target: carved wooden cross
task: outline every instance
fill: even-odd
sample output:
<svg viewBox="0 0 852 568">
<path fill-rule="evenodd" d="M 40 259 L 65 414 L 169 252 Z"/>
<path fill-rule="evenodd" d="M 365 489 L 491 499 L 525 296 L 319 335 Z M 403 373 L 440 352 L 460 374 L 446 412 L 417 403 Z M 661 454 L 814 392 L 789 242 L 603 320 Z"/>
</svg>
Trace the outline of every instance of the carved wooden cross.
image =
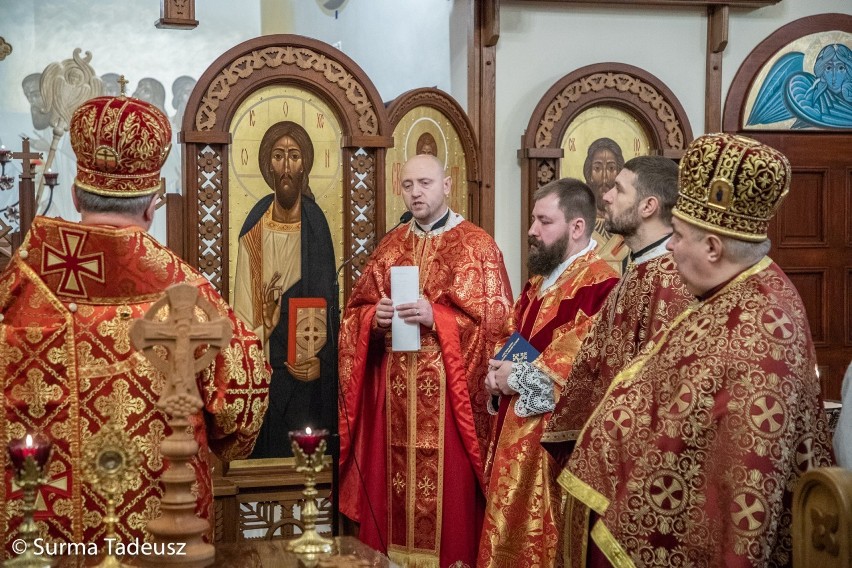
<svg viewBox="0 0 852 568">
<path fill-rule="evenodd" d="M 167 376 L 158 404 L 174 417 L 184 417 L 195 412 L 202 404 L 195 378 L 198 372 L 206 368 L 220 350 L 229 343 L 232 336 L 232 329 L 229 319 L 220 316 L 210 302 L 203 298 L 196 287 L 188 284 L 178 284 L 167 289 L 164 297 L 150 307 L 144 318 L 134 322 L 130 333 L 133 344 L 155 367 Z M 154 321 L 155 316 L 167 305 L 168 315 L 164 321 Z M 205 313 L 208 321 L 199 321 L 196 316 L 196 307 Z M 208 346 L 202 355 L 196 359 L 196 352 L 200 346 Z M 166 352 L 155 350 L 155 346 L 164 346 Z"/>
<path fill-rule="evenodd" d="M 168 422 L 171 434 L 160 442 L 160 452 L 170 465 L 160 477 L 164 490 L 160 505 L 160 516 L 148 521 L 146 527 L 156 545 L 165 545 L 176 542 L 185 543 L 183 555 L 178 562 L 191 566 L 209 566 L 215 557 L 215 550 L 212 544 L 203 542 L 203 535 L 209 533 L 210 525 L 207 520 L 199 517 L 194 513 L 196 498 L 192 492 L 192 485 L 199 482 L 196 472 L 189 464 L 198 454 L 199 446 L 189 428 L 188 416 L 198 411 L 202 404 L 195 378 L 197 373 L 206 367 L 223 347 L 229 343 L 233 333 L 230 321 L 218 314 L 214 306 L 200 295 L 198 288 L 188 284 L 177 284 L 167 289 L 165 296 L 151 306 L 143 318 L 134 322 L 130 332 L 132 343 L 158 369 L 167 376 L 158 404 L 169 415 Z M 164 320 L 156 321 L 166 307 L 168 312 Z M 206 350 L 196 358 L 201 346 L 206 346 Z"/>
<path fill-rule="evenodd" d="M 42 154 L 38 152 L 30 152 L 30 143 L 29 139 L 25 137 L 22 141 L 22 152 L 12 152 L 12 159 L 19 159 L 23 160 L 21 178 L 26 179 L 31 179 L 34 177 L 31 166 L 31 159 L 41 159 Z"/>
</svg>

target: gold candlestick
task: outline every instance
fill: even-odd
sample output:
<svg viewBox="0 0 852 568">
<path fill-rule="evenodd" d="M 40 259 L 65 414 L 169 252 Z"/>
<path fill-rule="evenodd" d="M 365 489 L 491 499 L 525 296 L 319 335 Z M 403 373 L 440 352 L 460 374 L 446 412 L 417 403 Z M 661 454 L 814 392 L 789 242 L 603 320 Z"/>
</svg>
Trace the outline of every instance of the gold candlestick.
<svg viewBox="0 0 852 568">
<path fill-rule="evenodd" d="M 324 430 L 312 432 L 308 427 L 305 431 L 295 432 L 290 432 L 291 444 L 296 462 L 296 471 L 305 474 L 304 504 L 301 511 L 301 518 L 303 526 L 303 531 L 301 535 L 287 544 L 287 549 L 300 556 L 302 563 L 308 567 L 315 566 L 321 556 L 331 554 L 334 550 L 334 541 L 319 534 L 315 529 L 317 516 L 319 512 L 315 500 L 317 493 L 316 486 L 316 475 L 323 470 L 325 465 L 323 460 L 328 432 Z"/>
<path fill-rule="evenodd" d="M 28 433 L 26 439 L 15 441 L 9 444 L 8 450 L 15 472 L 15 480 L 17 484 L 23 491 L 23 520 L 18 530 L 20 539 L 24 544 L 24 551 L 17 556 L 4 562 L 4 567 L 16 567 L 39 568 L 53 566 L 54 561 L 45 555 L 37 555 L 33 545 L 40 532 L 34 520 L 38 489 L 46 481 L 43 477 L 43 468 L 48 460 L 51 448 L 51 443 L 36 439 Z"/>
</svg>

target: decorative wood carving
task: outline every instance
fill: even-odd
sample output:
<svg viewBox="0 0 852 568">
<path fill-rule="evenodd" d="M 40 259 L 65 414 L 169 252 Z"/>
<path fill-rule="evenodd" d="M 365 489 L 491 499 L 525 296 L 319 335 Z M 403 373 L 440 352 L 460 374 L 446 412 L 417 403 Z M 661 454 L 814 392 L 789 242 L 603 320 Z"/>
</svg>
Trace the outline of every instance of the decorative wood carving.
<svg viewBox="0 0 852 568">
<path fill-rule="evenodd" d="M 377 91 L 364 72 L 345 54 L 322 42 L 294 35 L 268 35 L 243 42 L 224 53 L 202 74 L 188 101 L 181 128 L 184 162 L 186 260 L 201 271 L 222 293 L 225 298 L 229 298 L 230 226 L 241 226 L 244 219 L 229 218 L 229 196 L 239 189 L 230 187 L 231 129 L 241 105 L 261 89 L 297 89 L 319 100 L 331 110 L 340 129 L 340 166 L 341 202 L 339 208 L 344 235 L 332 235 L 334 240 L 342 240 L 343 258 L 349 260 L 343 268 L 343 290 L 346 297 L 376 244 L 381 213 L 377 197 L 385 184 L 385 148 L 393 144 L 385 107 Z M 259 460 L 245 460 L 216 467 L 213 477 L 215 496 L 222 518 L 221 528 L 217 528 L 217 538 L 227 541 L 241 539 L 239 503 L 278 502 L 282 493 L 291 492 L 294 500 L 301 497 L 303 477 L 294 473 L 291 459 L 272 465 Z M 322 482 L 328 485 L 331 474 Z M 280 529 L 274 537 L 282 538 Z"/>
<path fill-rule="evenodd" d="M 384 106 L 375 88 L 360 68 L 344 54 L 321 42 L 294 35 L 271 35 L 252 39 L 236 46 L 218 58 L 200 78 L 187 104 L 182 131 L 185 155 L 198 155 L 195 171 L 187 170 L 185 182 L 188 203 L 198 202 L 198 206 L 188 208 L 186 223 L 190 228 L 185 251 L 192 256 L 186 260 L 199 268 L 227 298 L 229 257 L 227 237 L 228 185 L 227 159 L 230 121 L 242 101 L 254 91 L 267 85 L 291 85 L 314 92 L 335 110 L 342 129 L 343 194 L 348 202 L 344 208 L 344 226 L 353 228 L 344 238 L 344 249 L 359 256 L 344 267 L 345 296 L 375 245 L 377 212 L 375 205 L 377 188 L 384 186 L 384 168 L 375 169 L 375 164 L 384 164 L 384 148 L 392 143 Z"/>
<path fill-rule="evenodd" d="M 804 474 L 799 481 L 794 494 L 792 535 L 793 539 L 793 566 L 804 567 L 838 568 L 852 566 L 852 471 L 837 467 L 813 469 Z"/>
<path fill-rule="evenodd" d="M 466 186 L 452 188 L 453 192 L 464 191 L 467 195 L 467 218 L 479 226 L 484 216 L 482 205 L 485 201 L 482 196 L 481 175 L 481 158 L 478 145 L 471 121 L 461 107 L 449 94 L 434 88 L 421 88 L 405 92 L 391 102 L 388 107 L 389 120 L 394 130 L 408 113 L 422 107 L 427 107 L 435 110 L 447 120 L 459 137 L 465 160 L 466 176 Z M 404 142 L 396 140 L 396 144 L 399 149 Z"/>
<path fill-rule="evenodd" d="M 198 26 L 198 22 L 195 18 L 195 0 L 161 0 L 161 18 L 155 22 L 155 26 L 160 29 L 192 29 Z"/>
<path fill-rule="evenodd" d="M 692 133 L 686 113 L 672 92 L 655 76 L 637 67 L 616 63 L 602 63 L 581 68 L 565 76 L 554 84 L 541 99 L 533 112 L 522 139 L 522 147 L 519 152 L 522 172 L 521 237 L 526 240 L 532 206 L 532 195 L 537 188 L 559 177 L 563 155 L 562 142 L 566 130 L 574 118 L 584 111 L 597 106 L 613 107 L 628 114 L 641 124 L 649 137 L 650 151 L 678 159 L 692 138 Z M 526 248 L 522 246 L 522 278 L 526 278 Z"/>
</svg>

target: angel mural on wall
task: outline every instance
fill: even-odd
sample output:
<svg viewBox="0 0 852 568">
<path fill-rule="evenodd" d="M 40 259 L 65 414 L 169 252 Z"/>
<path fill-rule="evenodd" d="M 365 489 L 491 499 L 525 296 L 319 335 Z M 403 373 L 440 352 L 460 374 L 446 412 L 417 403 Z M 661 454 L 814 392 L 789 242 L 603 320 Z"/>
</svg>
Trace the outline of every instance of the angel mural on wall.
<svg viewBox="0 0 852 568">
<path fill-rule="evenodd" d="M 852 49 L 841 43 L 833 43 L 821 48 L 814 62 L 812 74 L 804 69 L 806 54 L 800 51 L 791 51 L 783 55 L 773 64 L 761 85 L 747 121 L 746 126 L 769 125 L 794 119 L 789 129 L 828 128 L 852 128 Z"/>
</svg>

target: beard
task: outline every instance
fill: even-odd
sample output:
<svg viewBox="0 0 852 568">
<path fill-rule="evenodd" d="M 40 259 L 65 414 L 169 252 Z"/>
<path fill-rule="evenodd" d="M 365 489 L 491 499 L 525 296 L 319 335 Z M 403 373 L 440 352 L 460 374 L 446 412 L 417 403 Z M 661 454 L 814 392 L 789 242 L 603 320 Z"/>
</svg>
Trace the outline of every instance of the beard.
<svg viewBox="0 0 852 568">
<path fill-rule="evenodd" d="M 284 173 L 276 181 L 276 199 L 282 208 L 286 210 L 292 209 L 298 200 L 301 193 L 304 180 L 304 176 L 301 174 L 293 175 Z"/>
<path fill-rule="evenodd" d="M 637 207 L 634 205 L 619 216 L 615 217 L 607 215 L 604 220 L 604 229 L 611 234 L 616 234 L 625 237 L 630 237 L 635 235 L 641 223 Z"/>
<path fill-rule="evenodd" d="M 549 274 L 565 260 L 565 256 L 568 249 L 569 238 L 567 233 L 549 245 L 546 245 L 540 240 L 533 236 L 529 236 L 528 240 L 530 247 L 527 263 L 528 270 L 531 275 L 539 275 L 546 276 Z"/>
</svg>

